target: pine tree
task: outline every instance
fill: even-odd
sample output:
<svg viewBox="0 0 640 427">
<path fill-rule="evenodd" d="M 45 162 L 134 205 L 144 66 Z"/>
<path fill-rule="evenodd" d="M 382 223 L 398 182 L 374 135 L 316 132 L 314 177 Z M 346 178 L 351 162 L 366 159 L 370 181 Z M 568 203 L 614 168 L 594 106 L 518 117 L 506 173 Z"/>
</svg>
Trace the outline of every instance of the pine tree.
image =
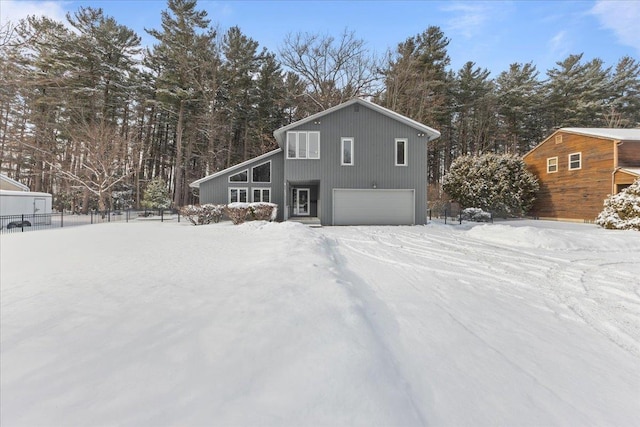
<svg viewBox="0 0 640 427">
<path fill-rule="evenodd" d="M 509 70 L 501 73 L 496 80 L 496 95 L 498 103 L 498 110 L 500 119 L 501 135 L 506 151 L 516 154 L 524 154 L 541 141 L 544 136 L 540 116 L 543 102 L 540 91 L 541 85 L 538 79 L 538 71 L 533 63 L 520 64 L 516 63 L 510 65 Z"/>
<path fill-rule="evenodd" d="M 151 209 L 168 209 L 171 205 L 171 200 L 166 182 L 161 178 L 156 178 L 149 182 L 145 191 L 142 206 Z"/>
</svg>

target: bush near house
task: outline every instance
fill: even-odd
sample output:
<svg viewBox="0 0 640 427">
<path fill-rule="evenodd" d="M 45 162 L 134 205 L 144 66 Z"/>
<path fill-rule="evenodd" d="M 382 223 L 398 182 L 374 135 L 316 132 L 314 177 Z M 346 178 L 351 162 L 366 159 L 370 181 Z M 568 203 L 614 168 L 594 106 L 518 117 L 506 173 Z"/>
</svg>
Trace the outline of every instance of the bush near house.
<svg viewBox="0 0 640 427">
<path fill-rule="evenodd" d="M 478 222 L 486 222 L 491 221 L 491 213 L 486 212 L 479 208 L 467 208 L 462 211 L 461 216 L 463 220 Z"/>
<path fill-rule="evenodd" d="M 507 216 L 516 216 L 526 213 L 532 205 L 539 187 L 538 182 L 534 175 L 527 171 L 525 163 L 520 157 L 514 155 L 489 153 L 479 156 L 459 156 L 452 164 L 449 171 L 443 178 L 443 190 L 464 207 L 473 207 Z"/>
<path fill-rule="evenodd" d="M 272 203 L 260 202 L 255 203 L 232 203 L 228 205 L 216 205 L 212 204 L 198 205 L 191 205 L 185 206 L 180 209 L 180 213 L 190 221 L 194 225 L 204 225 L 219 222 L 221 218 L 225 215 L 235 224 L 242 224 L 246 219 L 253 220 L 274 221 L 277 216 L 277 205 Z"/>
<path fill-rule="evenodd" d="M 609 196 L 604 202 L 604 209 L 598 216 L 595 222 L 602 227 L 609 229 L 632 230 L 636 230 L 640 231 L 640 179 L 637 179 L 632 185 L 624 189 L 617 194 Z"/>
<path fill-rule="evenodd" d="M 218 223 L 223 215 L 224 205 L 204 204 L 206 205 L 190 205 L 182 207 L 180 210 L 181 215 L 185 217 L 194 225 L 204 225 L 212 223 Z"/>
</svg>

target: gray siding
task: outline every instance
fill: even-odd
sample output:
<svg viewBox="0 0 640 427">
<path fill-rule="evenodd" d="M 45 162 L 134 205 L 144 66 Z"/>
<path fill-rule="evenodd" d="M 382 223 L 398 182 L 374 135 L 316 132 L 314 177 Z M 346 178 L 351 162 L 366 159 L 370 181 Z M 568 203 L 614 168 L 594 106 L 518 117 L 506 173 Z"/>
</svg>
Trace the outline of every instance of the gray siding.
<svg viewBox="0 0 640 427">
<path fill-rule="evenodd" d="M 239 168 L 231 167 L 229 171 L 210 179 L 200 183 L 199 187 L 200 203 L 228 204 L 229 187 L 244 187 L 248 188 L 248 201 L 252 202 L 252 193 L 254 188 L 271 188 L 271 202 L 278 205 L 278 221 L 283 220 L 284 204 L 284 189 L 283 170 L 284 154 L 281 150 L 273 154 L 251 162 Z M 251 168 L 269 161 L 271 161 L 271 183 L 252 183 Z M 248 170 L 248 182 L 238 182 L 228 183 L 229 176 L 236 174 L 246 169 Z"/>
<path fill-rule="evenodd" d="M 333 211 L 332 200 L 332 189 L 337 188 L 372 188 L 374 183 L 378 189 L 415 189 L 415 224 L 426 224 L 427 162 L 427 137 L 418 135 L 418 130 L 360 104 L 354 104 L 325 115 L 318 121 L 303 124 L 288 130 L 295 131 L 320 131 L 320 159 L 285 159 L 285 182 L 293 183 L 311 181 L 319 181 L 319 216 L 323 225 L 330 225 Z M 341 137 L 354 137 L 354 166 L 341 166 Z M 395 138 L 408 138 L 408 166 L 395 166 Z M 283 146 L 285 157 L 287 147 Z"/>
</svg>

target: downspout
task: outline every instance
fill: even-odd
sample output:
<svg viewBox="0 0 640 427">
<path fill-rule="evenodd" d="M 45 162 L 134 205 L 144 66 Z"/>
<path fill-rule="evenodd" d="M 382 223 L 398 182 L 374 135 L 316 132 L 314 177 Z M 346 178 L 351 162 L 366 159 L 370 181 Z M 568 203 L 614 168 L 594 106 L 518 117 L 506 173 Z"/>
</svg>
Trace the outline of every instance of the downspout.
<svg viewBox="0 0 640 427">
<path fill-rule="evenodd" d="M 615 140 L 613 141 L 614 145 L 614 158 L 613 160 L 614 162 L 611 180 L 611 195 L 612 195 L 616 194 L 615 181 L 615 176 L 616 172 L 621 168 L 618 165 L 618 146 L 623 144 L 623 142 L 619 140 Z"/>
</svg>

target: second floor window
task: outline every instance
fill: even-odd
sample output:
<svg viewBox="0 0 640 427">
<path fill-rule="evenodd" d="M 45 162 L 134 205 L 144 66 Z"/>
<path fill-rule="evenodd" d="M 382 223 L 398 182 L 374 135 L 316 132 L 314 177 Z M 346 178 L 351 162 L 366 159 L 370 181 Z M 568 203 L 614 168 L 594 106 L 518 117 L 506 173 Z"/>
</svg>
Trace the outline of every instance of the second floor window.
<svg viewBox="0 0 640 427">
<path fill-rule="evenodd" d="M 569 170 L 576 170 L 581 169 L 581 153 L 571 153 L 573 154 L 569 154 Z"/>
<path fill-rule="evenodd" d="M 244 170 L 236 174 L 229 176 L 229 182 L 248 182 L 248 170 Z"/>
<path fill-rule="evenodd" d="M 320 132 L 316 131 L 292 131 L 287 133 L 287 159 L 320 159 Z"/>
<path fill-rule="evenodd" d="M 553 173 L 557 172 L 558 168 L 558 157 L 547 158 L 547 173 Z"/>
<path fill-rule="evenodd" d="M 406 138 L 396 138 L 395 141 L 395 166 L 408 166 L 408 155 L 407 157 L 408 149 L 408 142 Z"/>
<path fill-rule="evenodd" d="M 353 151 L 354 146 L 354 142 L 353 138 L 341 138 L 341 165 L 349 165 L 349 166 L 354 164 Z"/>
</svg>

